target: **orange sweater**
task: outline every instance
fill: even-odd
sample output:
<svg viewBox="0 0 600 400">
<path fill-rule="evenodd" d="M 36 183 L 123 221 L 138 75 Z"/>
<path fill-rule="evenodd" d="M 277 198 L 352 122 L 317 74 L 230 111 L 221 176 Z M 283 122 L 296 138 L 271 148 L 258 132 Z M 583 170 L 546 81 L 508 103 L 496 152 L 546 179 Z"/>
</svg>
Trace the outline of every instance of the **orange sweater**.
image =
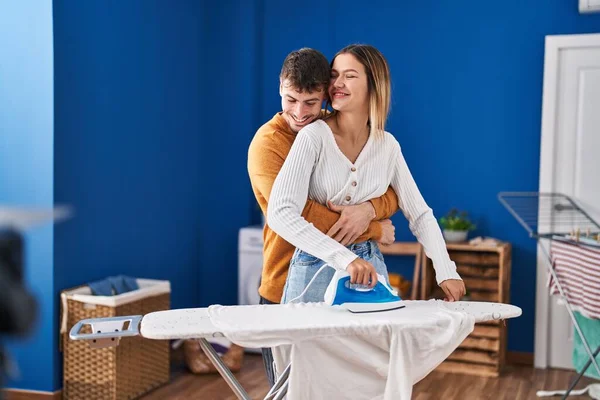
<svg viewBox="0 0 600 400">
<path fill-rule="evenodd" d="M 253 191 L 263 214 L 266 215 L 269 198 L 273 184 L 291 148 L 296 136 L 279 112 L 258 130 L 250 145 L 248 155 L 248 170 Z M 265 225 L 263 233 L 264 244 L 263 251 L 263 265 L 261 281 L 259 292 L 262 297 L 272 302 L 279 303 L 283 292 L 289 266 L 295 247 L 286 241 Z M 303 211 L 302 216 L 319 230 L 325 233 L 336 223 L 340 215 L 327 207 L 309 199 Z M 376 215 L 375 220 L 390 218 L 399 208 L 398 199 L 394 191 L 390 187 L 382 197 L 370 200 L 375 210 Z M 372 222 L 366 232 L 355 241 L 359 242 L 371 239 L 380 240 L 382 231 L 378 223 Z"/>
</svg>

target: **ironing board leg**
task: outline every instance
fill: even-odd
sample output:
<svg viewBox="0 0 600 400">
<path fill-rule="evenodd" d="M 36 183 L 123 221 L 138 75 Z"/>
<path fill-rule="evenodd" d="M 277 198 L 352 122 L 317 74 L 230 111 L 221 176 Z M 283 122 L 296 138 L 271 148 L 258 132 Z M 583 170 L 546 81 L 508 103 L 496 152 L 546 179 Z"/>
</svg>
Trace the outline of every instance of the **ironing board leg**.
<svg viewBox="0 0 600 400">
<path fill-rule="evenodd" d="M 285 384 L 287 384 L 287 380 L 288 380 L 291 367 L 291 364 L 288 364 L 284 371 L 281 375 L 277 380 L 275 384 L 269 391 L 265 397 L 264 400 L 274 400 L 278 390 Z"/>
<path fill-rule="evenodd" d="M 592 359 L 588 359 L 588 360 L 582 370 L 571 384 L 562 399 L 567 399 L 567 398 L 571 392 L 575 387 L 579 381 L 583 376 L 591 364 L 592 363 Z M 595 359 L 595 357 L 600 353 L 600 346 L 598 346 L 593 355 Z"/>
<path fill-rule="evenodd" d="M 275 400 L 280 400 L 284 399 L 285 395 L 287 394 L 288 384 L 289 380 L 288 382 L 287 378 L 279 392 L 274 399 Z"/>
<path fill-rule="evenodd" d="M 204 352 L 233 391 L 239 400 L 252 400 L 248 394 L 240 384 L 227 366 L 226 366 L 212 346 L 206 339 L 202 338 L 198 339 L 200 346 Z"/>
</svg>

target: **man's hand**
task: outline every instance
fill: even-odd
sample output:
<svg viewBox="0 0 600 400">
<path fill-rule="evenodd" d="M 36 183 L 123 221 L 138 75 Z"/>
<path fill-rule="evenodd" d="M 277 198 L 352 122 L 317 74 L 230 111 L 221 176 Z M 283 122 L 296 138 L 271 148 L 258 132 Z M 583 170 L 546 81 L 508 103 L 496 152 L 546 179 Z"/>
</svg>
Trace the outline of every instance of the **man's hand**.
<svg viewBox="0 0 600 400">
<path fill-rule="evenodd" d="M 377 284 L 378 280 L 377 273 L 373 265 L 360 257 L 356 259 L 346 267 L 346 271 L 350 274 L 351 277 L 350 282 L 353 284 L 358 284 L 367 285 L 372 288 Z"/>
<path fill-rule="evenodd" d="M 395 243 L 395 228 L 390 219 L 386 219 L 379 222 L 382 232 L 382 236 L 378 243 L 384 245 L 389 245 Z"/>
<path fill-rule="evenodd" d="M 372 205 L 369 201 L 357 205 L 347 206 L 338 206 L 328 201 L 328 206 L 331 210 L 341 214 L 338 220 L 326 234 L 345 246 L 347 246 L 353 242 L 368 229 L 370 223 L 375 217 L 375 211 Z"/>
<path fill-rule="evenodd" d="M 454 279 L 449 279 L 442 282 L 440 286 L 443 290 L 446 296 L 445 301 L 449 301 L 451 302 L 455 301 L 459 301 L 461 297 L 465 295 L 466 291 L 464 283 L 462 280 Z"/>
</svg>

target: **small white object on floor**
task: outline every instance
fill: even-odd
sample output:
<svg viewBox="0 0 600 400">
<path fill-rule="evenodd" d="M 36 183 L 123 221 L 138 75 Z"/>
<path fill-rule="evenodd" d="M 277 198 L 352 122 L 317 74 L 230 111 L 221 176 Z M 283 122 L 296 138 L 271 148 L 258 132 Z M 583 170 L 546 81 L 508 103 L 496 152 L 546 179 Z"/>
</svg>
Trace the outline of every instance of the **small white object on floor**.
<svg viewBox="0 0 600 400">
<path fill-rule="evenodd" d="M 579 390 L 574 390 L 570 392 L 569 396 L 574 395 L 572 396 L 576 396 L 585 395 L 589 390 L 589 396 L 593 399 L 600 400 L 600 384 L 589 384 L 586 388 Z M 543 397 L 562 396 L 566 394 L 566 390 L 559 390 L 555 391 L 539 391 L 536 393 L 537 397 Z"/>
</svg>

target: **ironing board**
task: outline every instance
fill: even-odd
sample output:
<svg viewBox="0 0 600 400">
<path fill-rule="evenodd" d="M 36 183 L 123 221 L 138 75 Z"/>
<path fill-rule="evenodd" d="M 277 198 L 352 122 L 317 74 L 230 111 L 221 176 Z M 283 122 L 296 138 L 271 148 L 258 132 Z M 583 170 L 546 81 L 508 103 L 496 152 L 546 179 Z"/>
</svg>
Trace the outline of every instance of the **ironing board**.
<svg viewBox="0 0 600 400">
<path fill-rule="evenodd" d="M 342 331 L 359 336 L 363 331 L 381 326 L 405 326 L 410 324 L 409 315 L 431 316 L 430 321 L 433 325 L 441 323 L 436 315 L 442 312 L 458 318 L 464 325 L 454 336 L 455 347 L 448 349 L 447 357 L 472 330 L 474 323 L 518 317 L 521 313 L 521 308 L 512 305 L 497 303 L 473 302 L 445 302 L 438 300 L 423 301 L 405 301 L 406 307 L 402 309 L 376 313 L 353 314 L 338 306 L 328 306 L 322 303 L 309 303 L 278 305 L 216 306 L 205 308 L 183 309 L 156 312 L 141 316 L 90 319 L 80 321 L 71 329 L 70 336 L 71 340 L 89 340 L 92 347 L 117 346 L 121 337 L 140 335 L 148 339 L 164 340 L 175 339 L 198 339 L 204 351 L 239 399 L 251 399 L 246 392 L 206 339 L 213 337 L 226 337 L 233 342 L 243 346 L 256 347 L 260 345 L 278 346 L 304 344 Z M 284 399 L 293 380 L 290 376 L 291 364 L 280 372 L 276 385 L 270 390 L 265 399 Z M 84 325 L 91 325 L 93 334 L 79 333 Z M 130 325 L 122 330 L 125 321 Z M 438 365 L 433 365 L 424 375 Z M 310 320 L 305 319 L 307 315 L 311 316 Z M 261 335 L 260 341 L 254 338 Z"/>
</svg>

